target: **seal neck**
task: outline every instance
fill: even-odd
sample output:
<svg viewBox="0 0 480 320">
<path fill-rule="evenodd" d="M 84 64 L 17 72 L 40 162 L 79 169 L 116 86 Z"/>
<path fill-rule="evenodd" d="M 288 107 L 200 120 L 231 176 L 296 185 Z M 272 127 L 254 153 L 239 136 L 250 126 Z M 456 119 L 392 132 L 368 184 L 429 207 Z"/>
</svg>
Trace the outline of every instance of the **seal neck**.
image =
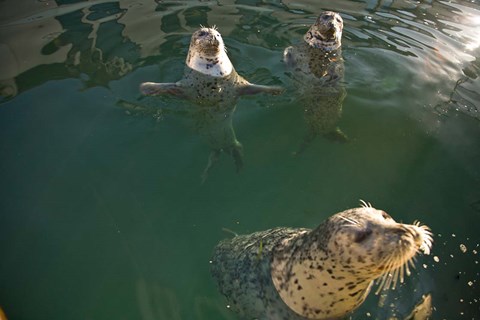
<svg viewBox="0 0 480 320">
<path fill-rule="evenodd" d="M 363 302 L 368 294 L 373 278 L 356 275 L 354 270 L 343 269 L 337 261 L 329 255 L 327 246 L 330 229 L 322 225 L 313 232 L 305 231 L 293 238 L 285 239 L 275 252 L 272 262 L 271 275 L 274 286 L 285 304 L 298 314 L 309 319 L 335 319 L 351 312 Z"/>
<path fill-rule="evenodd" d="M 202 54 L 194 50 L 190 50 L 186 62 L 187 66 L 194 70 L 199 72 L 203 74 L 215 77 L 225 77 L 231 74 L 233 70 L 233 66 L 226 53 L 223 49 L 219 51 L 218 55 L 209 57 Z"/>
</svg>

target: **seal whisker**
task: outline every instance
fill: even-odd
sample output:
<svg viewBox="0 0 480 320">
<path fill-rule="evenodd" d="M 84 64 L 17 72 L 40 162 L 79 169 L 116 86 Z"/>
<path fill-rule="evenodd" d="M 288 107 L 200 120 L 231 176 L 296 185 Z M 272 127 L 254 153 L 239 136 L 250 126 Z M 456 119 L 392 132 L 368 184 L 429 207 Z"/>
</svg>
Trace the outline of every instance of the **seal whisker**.
<svg viewBox="0 0 480 320">
<path fill-rule="evenodd" d="M 415 265 L 416 257 L 414 257 L 408 260 L 408 262 L 409 266 L 413 268 L 414 270 L 416 267 Z"/>
<path fill-rule="evenodd" d="M 360 198 L 360 203 L 362 207 L 367 208 L 373 208 L 370 202 L 367 202 L 361 199 Z"/>
<path fill-rule="evenodd" d="M 348 222 L 353 226 L 357 226 L 359 225 L 358 221 L 354 220 L 350 218 L 348 218 L 344 216 L 340 216 L 342 215 L 338 216 L 343 220 L 347 221 Z"/>
<path fill-rule="evenodd" d="M 415 270 L 415 265 L 413 264 L 412 259 L 410 259 L 405 263 L 406 271 L 406 275 L 409 276 L 411 275 L 410 266 L 411 265 Z"/>
<path fill-rule="evenodd" d="M 375 293 L 376 295 L 386 287 L 388 290 L 389 284 L 389 277 L 391 277 L 391 273 L 393 261 L 395 259 L 391 256 L 388 256 L 384 262 L 385 266 L 384 272 L 382 276 L 377 281 L 378 287 Z"/>
<path fill-rule="evenodd" d="M 225 232 L 229 233 L 236 237 L 237 235 L 238 237 L 238 234 L 232 230 L 227 228 L 223 227 L 221 230 Z"/>
<path fill-rule="evenodd" d="M 392 282 L 393 282 L 392 289 L 393 290 L 395 290 L 397 286 L 398 280 L 400 279 L 401 281 L 399 282 L 403 282 L 403 278 L 402 280 L 403 274 L 403 265 L 402 265 L 398 268 L 397 268 L 394 270 Z"/>
</svg>

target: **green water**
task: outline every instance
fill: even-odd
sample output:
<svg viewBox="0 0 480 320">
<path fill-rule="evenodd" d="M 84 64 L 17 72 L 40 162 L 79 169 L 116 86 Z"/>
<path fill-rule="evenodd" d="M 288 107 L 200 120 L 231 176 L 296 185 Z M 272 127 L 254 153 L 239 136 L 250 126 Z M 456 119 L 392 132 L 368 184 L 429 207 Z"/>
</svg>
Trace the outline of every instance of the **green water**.
<svg viewBox="0 0 480 320">
<path fill-rule="evenodd" d="M 352 319 L 386 319 L 390 316 L 405 316 L 423 293 L 433 293 L 434 319 L 480 319 L 480 235 L 480 40 L 480 4 L 476 1 L 294 1 L 220 1 L 216 2 L 176 1 L 5 1 L 0 2 L 0 279 L 0 305 L 10 319 L 235 319 L 209 275 L 209 257 L 216 243 L 229 235 L 223 228 L 242 234 L 278 226 L 314 227 L 331 214 L 358 205 L 361 198 L 390 213 L 396 220 L 410 223 L 417 219 L 430 226 L 436 236 L 432 255 L 417 259 L 417 268 L 402 287 L 383 300 L 373 294 Z M 281 97 L 256 96 L 240 99 L 233 120 L 234 131 L 244 148 L 244 168 L 237 174 L 233 158 L 223 153 L 203 183 L 201 177 L 212 148 L 195 127 L 195 120 L 180 112 L 186 103 L 172 98 L 139 98 L 138 85 L 144 81 L 170 82 L 180 79 L 190 37 L 199 25 L 216 25 L 226 41 L 229 55 L 238 72 L 254 83 L 284 85 L 290 89 Z M 343 48 L 346 94 L 340 126 L 350 141 L 340 145 L 318 136 L 300 156 L 293 156 L 306 132 L 301 106 L 297 104 L 281 61 L 284 48 L 299 41 L 319 11 L 326 9 L 340 11 L 344 20 Z M 128 109 L 118 101 L 136 102 L 147 109 Z M 464 254 L 459 247 L 462 243 L 468 248 Z"/>
</svg>

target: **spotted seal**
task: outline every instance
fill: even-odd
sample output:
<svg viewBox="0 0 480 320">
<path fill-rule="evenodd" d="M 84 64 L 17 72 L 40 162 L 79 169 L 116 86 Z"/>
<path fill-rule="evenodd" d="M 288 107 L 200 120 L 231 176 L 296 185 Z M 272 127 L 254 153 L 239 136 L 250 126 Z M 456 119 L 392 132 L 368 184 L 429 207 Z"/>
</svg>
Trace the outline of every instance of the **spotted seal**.
<svg viewBox="0 0 480 320">
<path fill-rule="evenodd" d="M 183 78 L 179 81 L 174 83 L 163 83 L 145 82 L 140 85 L 140 91 L 145 95 L 156 95 L 169 94 L 189 99 L 198 104 L 221 108 L 233 108 L 238 97 L 242 95 L 250 95 L 260 93 L 266 93 L 276 95 L 283 92 L 283 88 L 276 86 L 266 86 L 253 84 L 249 82 L 237 73 L 226 53 L 226 49 L 221 34 L 214 28 L 201 27 L 200 29 L 194 32 L 192 36 L 186 61 L 186 65 Z"/>
<path fill-rule="evenodd" d="M 277 95 L 284 91 L 283 87 L 252 84 L 238 74 L 228 57 L 222 36 L 215 27 L 211 28 L 202 27 L 193 33 L 190 43 L 183 78 L 176 83 L 163 83 L 145 82 L 140 85 L 140 92 L 145 95 L 162 95 L 167 94 L 190 100 L 202 108 L 196 110 L 196 121 L 201 135 L 208 136 L 212 151 L 207 166 L 202 176 L 204 180 L 212 165 L 216 160 L 221 152 L 229 153 L 233 158 L 238 171 L 242 166 L 243 162 L 242 144 L 237 140 L 231 123 L 238 96 L 262 93 Z"/>
<path fill-rule="evenodd" d="M 327 11 L 320 14 L 313 25 L 309 29 L 304 36 L 304 41 L 299 45 L 287 47 L 284 51 L 284 61 L 296 88 L 299 103 L 304 110 L 304 118 L 308 129 L 299 151 L 303 151 L 310 142 L 318 135 L 322 135 L 332 140 L 343 142 L 347 141 L 347 136 L 338 128 L 337 124 L 341 117 L 343 100 L 347 94 L 342 82 L 344 77 L 344 64 L 341 52 L 341 40 L 343 28 L 343 20 L 338 13 Z"/>
<path fill-rule="evenodd" d="M 221 241 L 214 250 L 211 266 L 211 272 L 218 285 L 220 292 L 226 297 L 231 308 L 245 318 L 306 320 L 305 319 L 329 320 L 340 319 L 352 312 L 364 302 L 375 279 L 379 279 L 378 293 L 381 289 L 393 288 L 409 274 L 409 265 L 413 265 L 412 260 L 419 251 L 429 255 L 432 243 L 432 235 L 428 227 L 417 222 L 410 224 L 398 223 L 384 211 L 376 209 L 364 202 L 362 207 L 350 209 L 333 215 L 313 230 L 308 229 L 276 228 L 247 235 L 236 236 L 231 239 Z"/>
</svg>

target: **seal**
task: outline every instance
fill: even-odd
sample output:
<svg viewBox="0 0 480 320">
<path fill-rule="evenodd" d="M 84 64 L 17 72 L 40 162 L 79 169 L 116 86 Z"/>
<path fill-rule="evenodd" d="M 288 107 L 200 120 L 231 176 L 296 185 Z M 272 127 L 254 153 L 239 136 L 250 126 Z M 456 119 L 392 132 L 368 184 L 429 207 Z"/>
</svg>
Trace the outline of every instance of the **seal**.
<svg viewBox="0 0 480 320">
<path fill-rule="evenodd" d="M 341 52 L 341 40 L 343 28 L 343 20 L 338 13 L 327 11 L 320 14 L 313 25 L 309 29 L 304 36 L 304 42 L 296 46 L 287 47 L 284 51 L 284 61 L 296 88 L 299 102 L 304 111 L 304 118 L 308 129 L 298 153 L 303 151 L 318 134 L 335 141 L 346 142 L 349 138 L 338 128 L 337 124 L 341 117 L 343 100 L 347 94 L 342 82 L 344 77 L 344 64 Z"/>
<path fill-rule="evenodd" d="M 429 254 L 433 242 L 431 233 L 428 227 L 417 222 L 410 224 L 398 223 L 384 211 L 373 208 L 370 204 L 363 202 L 362 206 L 334 214 L 313 230 L 309 229 L 276 228 L 247 235 L 236 236 L 231 239 L 221 241 L 214 250 L 211 265 L 211 272 L 218 285 L 220 292 L 225 296 L 231 308 L 246 318 L 303 320 L 307 319 L 328 320 L 340 319 L 349 314 L 364 302 L 374 281 L 378 279 L 379 286 L 377 292 L 395 287 L 399 282 L 403 282 L 405 274 L 410 275 L 409 265 L 413 266 L 413 258 L 420 252 Z"/>
<path fill-rule="evenodd" d="M 192 34 L 183 77 L 176 83 L 165 83 L 145 82 L 140 85 L 141 93 L 148 96 L 163 95 L 167 94 L 190 100 L 200 107 L 205 107 L 197 110 L 197 119 L 198 127 L 202 127 L 201 134 L 210 137 L 209 142 L 212 148 L 207 166 L 202 176 L 203 181 L 221 152 L 229 153 L 233 158 L 238 172 L 243 165 L 243 158 L 242 145 L 237 139 L 231 123 L 237 100 L 239 96 L 263 93 L 274 95 L 280 94 L 285 90 L 278 86 L 268 86 L 253 84 L 249 82 L 237 73 L 226 52 L 226 48 L 222 36 L 215 28 L 202 27 Z"/>
<path fill-rule="evenodd" d="M 283 92 L 283 88 L 276 86 L 267 86 L 252 84 L 238 74 L 232 64 L 226 52 L 226 48 L 222 37 L 215 27 L 211 28 L 202 27 L 192 35 L 183 78 L 179 81 L 175 83 L 163 83 L 145 82 L 140 85 L 140 91 L 145 95 L 156 95 L 169 94 L 192 100 L 198 104 L 227 108 L 233 108 L 238 97 L 242 95 L 250 95 L 260 93 L 265 93 L 277 95 Z"/>
</svg>

